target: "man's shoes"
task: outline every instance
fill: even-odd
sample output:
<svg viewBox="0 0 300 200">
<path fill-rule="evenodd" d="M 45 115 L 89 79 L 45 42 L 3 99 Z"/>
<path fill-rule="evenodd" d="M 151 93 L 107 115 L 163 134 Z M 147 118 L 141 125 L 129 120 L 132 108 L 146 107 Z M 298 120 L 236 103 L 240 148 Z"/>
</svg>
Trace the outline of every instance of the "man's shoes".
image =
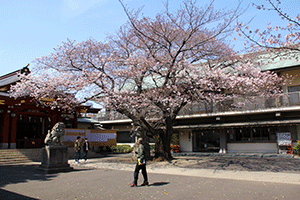
<svg viewBox="0 0 300 200">
<path fill-rule="evenodd" d="M 148 182 L 141 184 L 141 186 L 148 186 L 149 184 L 149 182 Z"/>
<path fill-rule="evenodd" d="M 131 187 L 135 187 L 138 186 L 134 183 L 131 183 L 130 186 Z"/>
</svg>

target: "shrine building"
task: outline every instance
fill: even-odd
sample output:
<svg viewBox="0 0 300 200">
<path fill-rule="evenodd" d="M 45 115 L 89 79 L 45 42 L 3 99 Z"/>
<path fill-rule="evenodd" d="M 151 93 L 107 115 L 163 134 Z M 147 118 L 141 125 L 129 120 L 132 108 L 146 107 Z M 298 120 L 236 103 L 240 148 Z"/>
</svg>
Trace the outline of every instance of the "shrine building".
<svg viewBox="0 0 300 200">
<path fill-rule="evenodd" d="M 11 98 L 8 92 L 10 88 L 10 86 L 16 84 L 19 80 L 19 74 L 29 74 L 30 72 L 27 64 L 27 66 L 13 72 L 0 76 L 0 149 L 19 148 L 41 148 L 44 144 L 44 140 L 49 130 L 58 122 L 64 122 L 67 128 L 77 128 L 77 117 L 80 110 L 76 109 L 72 111 L 68 111 L 57 109 L 52 109 L 47 105 L 47 101 L 51 101 L 46 99 L 44 105 L 40 105 L 32 98 L 27 97 L 21 98 Z"/>
</svg>

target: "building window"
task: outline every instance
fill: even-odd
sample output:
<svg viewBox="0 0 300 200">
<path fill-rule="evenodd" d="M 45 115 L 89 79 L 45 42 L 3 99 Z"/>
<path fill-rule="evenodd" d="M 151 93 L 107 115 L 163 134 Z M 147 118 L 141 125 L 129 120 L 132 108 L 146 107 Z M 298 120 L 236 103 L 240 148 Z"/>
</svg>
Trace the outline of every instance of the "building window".
<svg viewBox="0 0 300 200">
<path fill-rule="evenodd" d="M 246 129 L 244 128 L 242 129 L 236 129 L 235 131 L 236 137 L 236 141 L 251 141 L 251 136 L 250 129 Z"/>
<path fill-rule="evenodd" d="M 118 131 L 117 134 L 117 143 L 134 143 L 135 139 L 135 138 L 130 136 L 130 132 L 129 131 L 125 131 L 121 132 L 123 131 Z"/>
<path fill-rule="evenodd" d="M 276 141 L 276 134 L 274 128 L 266 127 L 251 127 L 247 128 L 241 128 L 233 129 L 233 132 L 228 135 L 232 137 L 229 138 L 229 141 L 236 142 L 246 142 L 265 141 Z M 235 135 L 235 137 L 232 136 Z"/>
<path fill-rule="evenodd" d="M 270 137 L 269 136 L 268 128 L 254 128 L 252 129 L 253 137 L 253 141 L 268 140 L 269 140 Z"/>
<path fill-rule="evenodd" d="M 296 85 L 298 86 L 290 86 L 288 87 L 289 101 L 290 105 L 299 105 L 300 103 L 300 85 Z"/>
</svg>

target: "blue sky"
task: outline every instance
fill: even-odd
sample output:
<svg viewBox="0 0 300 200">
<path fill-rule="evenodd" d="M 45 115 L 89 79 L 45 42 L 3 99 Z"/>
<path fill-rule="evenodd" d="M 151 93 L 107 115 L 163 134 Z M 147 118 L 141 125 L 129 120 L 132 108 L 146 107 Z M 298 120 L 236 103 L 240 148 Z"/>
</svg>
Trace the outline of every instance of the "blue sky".
<svg viewBox="0 0 300 200">
<path fill-rule="evenodd" d="M 50 54 L 57 45 L 61 45 L 67 38 L 80 42 L 92 38 L 103 42 L 107 34 L 113 34 L 123 24 L 128 20 L 118 0 L 18 0 L 0 0 L 0 76 L 19 69 L 30 63 L 36 58 Z M 263 11 L 259 11 L 250 5 L 248 9 L 239 20 L 247 21 L 254 17 L 254 19 L 250 24 L 253 29 L 266 27 L 269 22 L 275 23 L 281 20 L 274 13 Z M 164 0 L 123 0 L 128 7 L 135 9 L 144 6 L 142 13 L 146 16 L 154 17 L 158 12 L 163 10 L 163 4 Z M 282 0 L 284 3 L 284 10 L 294 15 L 299 12 L 300 0 Z M 238 0 L 215 0 L 214 4 L 216 8 L 233 8 L 237 6 Z M 265 3 L 265 0 L 244 0 L 241 6 L 245 8 L 252 2 L 259 4 Z M 182 0 L 169 0 L 169 4 L 172 10 L 178 8 Z M 198 5 L 206 5 L 209 0 L 197 0 Z M 236 38 L 236 35 L 231 36 Z"/>
</svg>

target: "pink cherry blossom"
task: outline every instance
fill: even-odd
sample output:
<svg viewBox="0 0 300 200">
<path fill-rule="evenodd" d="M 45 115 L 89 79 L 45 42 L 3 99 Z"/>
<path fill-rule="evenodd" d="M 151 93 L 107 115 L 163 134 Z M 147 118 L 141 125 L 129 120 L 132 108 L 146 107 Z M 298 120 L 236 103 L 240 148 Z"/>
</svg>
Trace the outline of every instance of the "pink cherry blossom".
<svg viewBox="0 0 300 200">
<path fill-rule="evenodd" d="M 21 77 L 21 82 L 12 87 L 11 93 L 13 97 L 29 96 L 42 103 L 42 98 L 51 98 L 56 100 L 50 105 L 67 109 L 84 102 L 91 100 L 103 105 L 107 111 L 115 111 L 131 119 L 134 125 L 142 128 L 144 134 L 155 139 L 157 147 L 164 145 L 155 152 L 160 156 L 169 159 L 171 155 L 169 150 L 171 137 L 173 133 L 173 125 L 180 111 L 186 106 L 195 102 L 224 102 L 233 98 L 257 96 L 262 95 L 266 97 L 281 95 L 280 85 L 284 82 L 273 72 L 261 72 L 258 66 L 258 62 L 254 62 L 256 55 L 248 54 L 243 56 L 237 55 L 223 39 L 228 33 L 228 28 L 238 13 L 234 11 L 222 12 L 215 11 L 212 4 L 205 8 L 198 7 L 191 1 L 185 1 L 185 5 L 175 13 L 164 12 L 160 13 L 153 19 L 145 17 L 140 19 L 130 11 L 122 4 L 129 19 L 128 23 L 121 27 L 116 34 L 107 38 L 106 42 L 101 42 L 91 39 L 79 43 L 69 40 L 56 47 L 51 54 L 37 59 L 31 75 Z M 208 28 L 209 24 L 219 23 L 218 27 Z"/>
</svg>

